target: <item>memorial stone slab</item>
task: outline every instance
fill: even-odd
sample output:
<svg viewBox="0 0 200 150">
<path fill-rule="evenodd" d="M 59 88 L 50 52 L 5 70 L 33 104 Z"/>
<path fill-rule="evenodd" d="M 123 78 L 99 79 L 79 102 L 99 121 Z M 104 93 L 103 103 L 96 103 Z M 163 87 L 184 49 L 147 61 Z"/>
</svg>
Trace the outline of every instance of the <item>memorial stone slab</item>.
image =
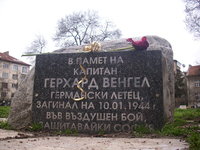
<svg viewBox="0 0 200 150">
<path fill-rule="evenodd" d="M 113 52 L 100 52 L 78 53 L 54 54 L 38 55 L 36 61 L 34 87 L 32 111 L 33 118 L 33 122 L 42 124 L 44 130 L 64 130 L 69 129 L 84 133 L 96 133 L 103 131 L 107 133 L 118 132 L 127 132 L 132 130 L 139 125 L 144 125 L 150 128 L 161 129 L 164 123 L 163 92 L 163 74 L 162 70 L 163 64 L 163 57 L 161 51 L 155 51 L 135 51 Z M 81 87 L 77 87 L 79 81 Z"/>
</svg>

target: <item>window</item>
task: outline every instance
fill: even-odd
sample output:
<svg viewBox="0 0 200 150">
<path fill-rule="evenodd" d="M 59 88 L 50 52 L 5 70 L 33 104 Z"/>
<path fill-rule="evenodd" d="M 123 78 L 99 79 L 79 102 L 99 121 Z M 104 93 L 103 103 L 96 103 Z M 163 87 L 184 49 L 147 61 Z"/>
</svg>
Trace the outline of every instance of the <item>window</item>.
<svg viewBox="0 0 200 150">
<path fill-rule="evenodd" d="M 17 74 L 13 74 L 12 77 L 13 80 L 17 80 L 18 79 L 18 75 Z"/>
<path fill-rule="evenodd" d="M 8 79 L 8 73 L 3 72 L 2 74 L 2 78 L 7 79 Z"/>
<path fill-rule="evenodd" d="M 25 79 L 26 75 L 25 74 L 21 74 L 20 79 L 21 77 L 21 80 Z"/>
<path fill-rule="evenodd" d="M 14 93 L 11 93 L 11 97 L 14 97 Z"/>
<path fill-rule="evenodd" d="M 3 67 L 4 69 L 8 69 L 9 68 L 9 64 L 7 63 L 3 63 Z"/>
<path fill-rule="evenodd" d="M 17 89 L 18 88 L 18 84 L 14 84 L 13 82 L 12 87 L 13 88 Z"/>
<path fill-rule="evenodd" d="M 22 73 L 28 73 L 28 67 L 24 66 L 22 68 Z"/>
<path fill-rule="evenodd" d="M 195 87 L 200 87 L 200 80 L 198 81 L 195 82 Z"/>
<path fill-rule="evenodd" d="M 8 83 L 2 82 L 2 88 L 6 88 L 7 90 L 8 86 Z"/>
<path fill-rule="evenodd" d="M 18 65 L 14 64 L 13 66 L 13 70 L 16 71 L 18 71 Z"/>
<path fill-rule="evenodd" d="M 195 93 L 195 98 L 196 100 L 200 100 L 200 93 Z"/>
<path fill-rule="evenodd" d="M 4 98 L 8 95 L 7 94 L 6 92 L 1 92 L 1 97 Z"/>
</svg>

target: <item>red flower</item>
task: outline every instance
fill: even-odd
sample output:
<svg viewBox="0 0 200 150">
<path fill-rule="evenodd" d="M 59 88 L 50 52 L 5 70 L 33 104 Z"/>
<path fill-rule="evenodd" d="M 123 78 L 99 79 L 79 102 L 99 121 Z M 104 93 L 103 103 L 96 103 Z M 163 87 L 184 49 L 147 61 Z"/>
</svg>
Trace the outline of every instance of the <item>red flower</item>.
<svg viewBox="0 0 200 150">
<path fill-rule="evenodd" d="M 148 48 L 149 44 L 146 37 L 144 37 L 146 36 L 142 37 L 142 39 L 138 41 L 133 41 L 133 39 L 132 38 L 128 38 L 127 41 L 131 43 L 133 47 L 137 50 L 146 50 Z"/>
</svg>

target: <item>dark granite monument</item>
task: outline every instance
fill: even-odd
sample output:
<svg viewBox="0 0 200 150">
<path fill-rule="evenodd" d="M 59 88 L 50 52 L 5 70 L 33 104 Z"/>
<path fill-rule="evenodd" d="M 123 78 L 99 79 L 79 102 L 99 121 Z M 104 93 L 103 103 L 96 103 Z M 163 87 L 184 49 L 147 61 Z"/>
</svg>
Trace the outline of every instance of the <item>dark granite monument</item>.
<svg viewBox="0 0 200 150">
<path fill-rule="evenodd" d="M 34 86 L 32 112 L 33 112 L 33 122 L 41 123 L 46 130 L 65 130 L 67 129 L 74 130 L 85 133 L 96 133 L 100 131 L 105 131 L 106 133 L 115 132 L 125 132 L 130 131 L 139 125 L 144 125 L 150 128 L 160 129 L 164 124 L 163 79 L 163 74 L 162 70 L 163 66 L 163 57 L 161 51 L 125 51 L 123 52 L 100 52 L 78 53 L 54 54 L 38 55 L 36 61 Z"/>
</svg>

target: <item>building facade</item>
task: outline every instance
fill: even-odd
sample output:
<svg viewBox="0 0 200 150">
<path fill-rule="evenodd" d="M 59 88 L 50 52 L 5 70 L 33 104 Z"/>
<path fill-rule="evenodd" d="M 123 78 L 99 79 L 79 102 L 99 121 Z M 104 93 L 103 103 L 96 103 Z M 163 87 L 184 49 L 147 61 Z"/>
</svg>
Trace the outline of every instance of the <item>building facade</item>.
<svg viewBox="0 0 200 150">
<path fill-rule="evenodd" d="M 30 65 L 11 56 L 10 57 L 8 50 L 7 52 L 1 53 L 0 54 L 0 105 L 7 104 L 9 104 L 10 100 L 14 95 L 14 94 L 18 88 L 19 83 L 25 78 L 29 70 L 30 66 Z"/>
<path fill-rule="evenodd" d="M 192 108 L 200 107 L 200 65 L 196 66 L 190 66 L 187 73 L 187 84 L 188 100 L 188 107 L 194 107 Z"/>
<path fill-rule="evenodd" d="M 179 105 L 187 105 L 187 87 L 185 73 L 181 71 L 181 67 L 183 66 L 184 68 L 184 65 L 183 65 L 179 62 L 176 60 L 174 60 L 174 68 L 175 84 L 175 105 L 177 108 L 181 106 Z"/>
</svg>

